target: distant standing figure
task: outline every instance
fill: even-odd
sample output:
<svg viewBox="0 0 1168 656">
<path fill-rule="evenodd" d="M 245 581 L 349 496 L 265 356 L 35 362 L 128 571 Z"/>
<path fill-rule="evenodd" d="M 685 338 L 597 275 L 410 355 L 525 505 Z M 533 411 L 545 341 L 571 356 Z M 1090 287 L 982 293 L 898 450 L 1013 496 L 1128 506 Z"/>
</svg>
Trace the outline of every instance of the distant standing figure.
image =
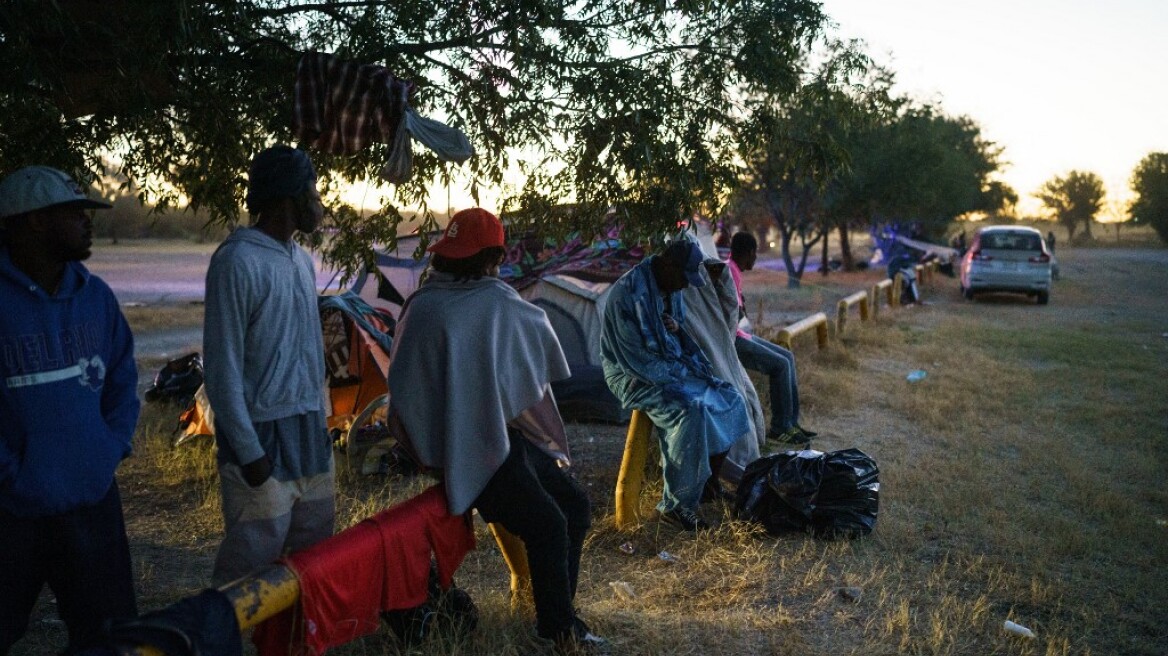
<svg viewBox="0 0 1168 656">
<path fill-rule="evenodd" d="M 1055 252 L 1056 241 L 1056 237 L 1052 229 L 1051 231 L 1048 231 L 1047 238 L 1047 246 L 1051 253 Z"/>
<path fill-rule="evenodd" d="M 25 632 L 36 599 L 46 582 L 55 596 L 57 612 L 68 630 L 67 655 L 100 646 L 103 621 L 137 615 L 130 555 L 115 470 L 129 453 L 139 411 L 132 334 L 109 286 L 79 263 L 90 256 L 93 222 L 87 210 L 110 208 L 108 203 L 91 200 L 67 174 L 41 165 L 18 170 L 0 182 L 0 359 L 0 654 L 6 654 Z"/>
<path fill-rule="evenodd" d="M 215 559 L 212 581 L 217 586 L 237 579 L 289 552 L 300 550 L 332 535 L 335 515 L 332 446 L 326 430 L 323 350 L 313 260 L 292 238 L 295 232 L 312 233 L 324 217 L 314 169 L 305 152 L 285 146 L 275 146 L 256 154 L 249 173 L 247 207 L 257 217 L 253 226 L 235 230 L 213 254 L 207 273 L 204 340 L 206 392 L 214 415 L 225 534 Z"/>
<path fill-rule="evenodd" d="M 964 230 L 957 236 L 955 246 L 959 254 L 964 254 L 967 249 L 967 238 L 966 233 Z"/>
<path fill-rule="evenodd" d="M 756 371 L 768 377 L 772 418 L 766 438 L 787 445 L 807 445 L 817 433 L 805 429 L 799 424 L 800 412 L 799 393 L 794 354 L 788 350 L 739 328 L 735 340 L 735 347 L 740 360 L 746 369 Z M 727 261 L 737 294 L 740 316 L 746 318 L 744 298 L 742 291 L 742 272 L 752 270 L 757 259 L 757 240 L 748 232 L 739 232 L 732 237 L 730 257 Z"/>
</svg>

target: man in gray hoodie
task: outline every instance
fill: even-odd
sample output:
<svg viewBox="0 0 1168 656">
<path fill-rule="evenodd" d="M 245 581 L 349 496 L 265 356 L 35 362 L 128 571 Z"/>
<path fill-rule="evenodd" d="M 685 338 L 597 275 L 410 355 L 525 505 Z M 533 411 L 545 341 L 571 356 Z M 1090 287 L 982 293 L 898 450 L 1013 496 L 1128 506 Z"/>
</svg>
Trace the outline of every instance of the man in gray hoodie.
<svg viewBox="0 0 1168 656">
<path fill-rule="evenodd" d="M 256 154 L 249 173 L 248 210 L 255 217 L 254 226 L 236 229 L 213 254 L 207 274 L 204 338 L 206 392 L 214 413 L 225 535 L 216 556 L 212 579 L 217 586 L 243 576 L 289 552 L 305 548 L 333 534 L 335 513 L 332 450 L 326 427 L 323 350 L 313 260 L 292 238 L 296 231 L 312 233 L 324 217 L 313 166 L 304 152 L 285 146 L 274 146 Z"/>
</svg>

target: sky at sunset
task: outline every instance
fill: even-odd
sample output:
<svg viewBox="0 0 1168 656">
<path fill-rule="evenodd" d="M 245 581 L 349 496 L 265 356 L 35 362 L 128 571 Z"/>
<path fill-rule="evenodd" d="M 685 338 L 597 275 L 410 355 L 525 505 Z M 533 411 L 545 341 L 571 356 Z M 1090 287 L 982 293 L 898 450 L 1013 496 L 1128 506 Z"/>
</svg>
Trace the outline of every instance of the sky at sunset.
<svg viewBox="0 0 1168 656">
<path fill-rule="evenodd" d="M 1020 194 L 1020 213 L 1038 212 L 1039 204 L 1031 195 L 1049 178 L 1075 169 L 1093 171 L 1103 178 L 1111 204 L 1104 213 L 1122 212 L 1131 196 L 1128 183 L 1133 167 L 1150 151 L 1168 151 L 1168 3 L 1164 0 L 991 0 L 938 2 L 934 0 L 824 0 L 824 11 L 839 25 L 838 36 L 865 39 L 870 56 L 897 72 L 897 90 L 925 100 L 937 100 L 948 114 L 970 116 L 982 127 L 984 136 L 1005 148 L 1004 158 L 1011 164 L 1001 177 Z"/>
</svg>

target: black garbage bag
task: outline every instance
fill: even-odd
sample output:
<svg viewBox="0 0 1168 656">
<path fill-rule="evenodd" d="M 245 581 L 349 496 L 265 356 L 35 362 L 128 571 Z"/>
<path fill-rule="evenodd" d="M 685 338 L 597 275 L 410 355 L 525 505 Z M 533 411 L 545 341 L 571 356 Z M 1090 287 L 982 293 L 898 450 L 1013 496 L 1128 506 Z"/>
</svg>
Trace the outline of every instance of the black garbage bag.
<svg viewBox="0 0 1168 656">
<path fill-rule="evenodd" d="M 418 646 L 428 637 L 436 633 L 458 638 L 468 635 L 477 627 L 479 612 L 470 595 L 464 590 L 452 584 L 449 589 L 442 590 L 436 566 L 432 561 L 428 587 L 428 600 L 421 605 L 413 608 L 382 612 L 381 617 L 397 638 L 403 647 L 410 648 Z"/>
<path fill-rule="evenodd" d="M 747 466 L 736 495 L 736 508 L 740 518 L 760 523 L 772 535 L 795 531 L 809 531 L 822 538 L 857 537 L 871 534 L 878 514 L 879 471 L 875 461 L 857 448 L 825 453 L 811 450 L 791 451 L 763 457 Z"/>
<path fill-rule="evenodd" d="M 151 387 L 146 390 L 144 395 L 147 402 L 168 402 L 183 406 L 190 405 L 197 391 L 204 381 L 203 363 L 199 353 L 195 352 L 169 361 L 158 371 Z"/>
</svg>

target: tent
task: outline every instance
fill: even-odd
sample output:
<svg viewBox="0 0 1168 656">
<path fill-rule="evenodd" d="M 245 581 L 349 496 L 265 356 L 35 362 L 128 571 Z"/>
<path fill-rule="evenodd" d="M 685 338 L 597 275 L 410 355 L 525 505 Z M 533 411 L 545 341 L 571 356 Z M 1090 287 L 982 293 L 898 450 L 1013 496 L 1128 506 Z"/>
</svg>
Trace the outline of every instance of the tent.
<svg viewBox="0 0 1168 656">
<path fill-rule="evenodd" d="M 372 405 L 387 392 L 386 379 L 394 320 L 391 316 L 368 305 L 350 290 L 337 294 L 317 297 L 322 327 L 322 345 L 324 349 L 329 401 L 331 405 L 328 426 L 335 436 L 343 434 L 361 412 Z M 191 406 L 179 417 L 179 444 L 197 436 L 214 435 L 213 413 L 204 389 L 200 387 Z"/>
<path fill-rule="evenodd" d="M 570 379 L 552 384 L 557 402 L 565 419 L 580 421 L 626 422 L 630 413 L 623 410 L 604 382 L 599 353 L 605 300 L 612 284 L 625 272 L 642 260 L 646 253 L 641 247 L 623 244 L 615 227 L 604 239 L 586 241 L 577 234 L 559 244 L 531 235 L 511 239 L 507 245 L 507 256 L 500 270 L 500 277 L 514 287 L 524 299 L 544 309 L 564 351 L 572 372 Z M 370 305 L 386 310 L 397 318 L 402 300 L 416 289 L 429 258 L 415 260 L 412 256 L 418 246 L 417 236 L 399 239 L 395 251 L 379 251 L 376 256 L 377 270 L 358 280 L 352 288 Z"/>
</svg>

